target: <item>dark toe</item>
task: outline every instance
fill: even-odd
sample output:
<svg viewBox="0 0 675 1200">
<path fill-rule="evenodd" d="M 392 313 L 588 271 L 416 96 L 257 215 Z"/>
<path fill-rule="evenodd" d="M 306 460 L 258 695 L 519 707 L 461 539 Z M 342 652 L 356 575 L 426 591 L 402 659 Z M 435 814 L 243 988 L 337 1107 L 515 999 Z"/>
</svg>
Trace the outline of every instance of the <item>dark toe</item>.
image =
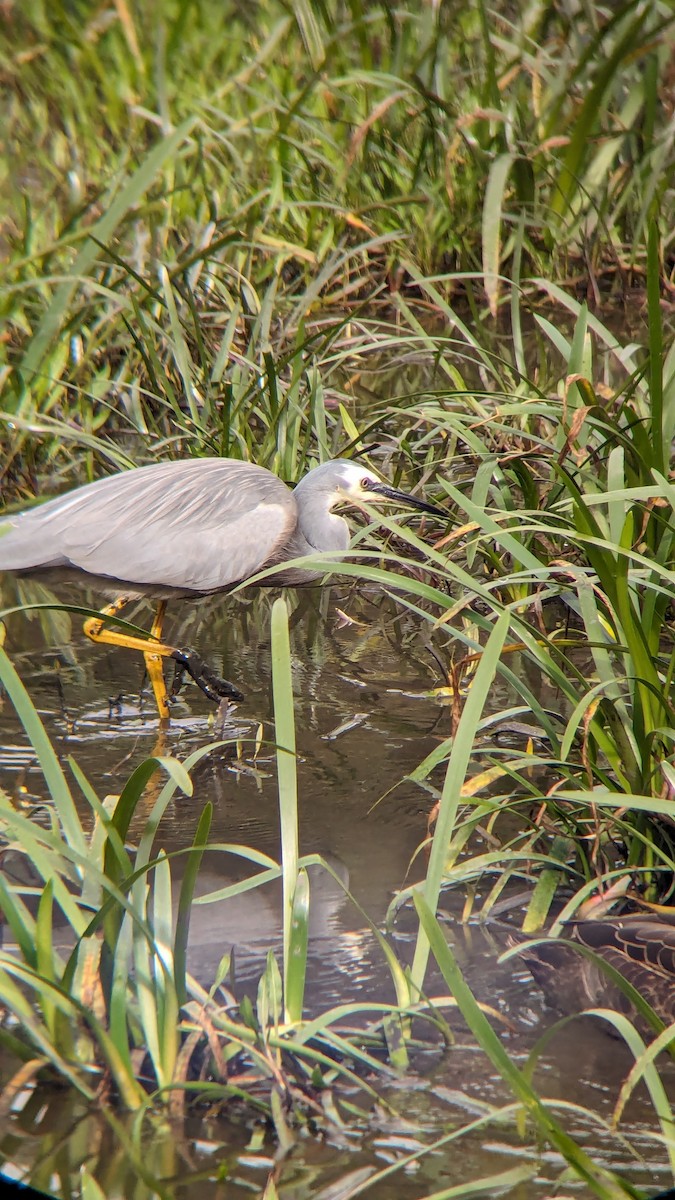
<svg viewBox="0 0 675 1200">
<path fill-rule="evenodd" d="M 173 651 L 172 657 L 177 665 L 179 676 L 183 672 L 187 672 L 208 698 L 217 703 L 222 699 L 244 700 L 244 695 L 232 683 L 219 677 L 207 663 L 193 650 L 189 647 Z"/>
</svg>

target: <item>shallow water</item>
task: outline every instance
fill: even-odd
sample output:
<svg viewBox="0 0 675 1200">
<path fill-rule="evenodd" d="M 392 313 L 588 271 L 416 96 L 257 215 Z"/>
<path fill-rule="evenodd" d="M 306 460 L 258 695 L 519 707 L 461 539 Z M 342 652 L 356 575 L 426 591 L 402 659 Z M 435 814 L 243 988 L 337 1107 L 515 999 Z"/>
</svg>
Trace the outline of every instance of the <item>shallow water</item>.
<svg viewBox="0 0 675 1200">
<path fill-rule="evenodd" d="M 419 621 L 378 592 L 336 586 L 289 594 L 300 780 L 301 853 L 321 853 L 339 879 L 317 869 L 313 876 L 308 1006 L 318 1012 L 339 1002 L 394 999 L 388 969 L 362 915 L 346 897 L 340 879 L 374 922 L 381 923 L 394 892 L 424 874 L 424 858 L 414 856 L 424 838 L 433 797 L 406 777 L 449 732 L 449 712 L 429 691 L 440 682 Z M 79 632 L 80 617 L 44 612 L 31 622 L 22 614 L 9 618 L 7 647 L 60 755 L 73 755 L 101 796 L 118 791 L 136 763 L 157 751 L 181 757 L 222 736 L 229 744 L 213 752 L 194 772 L 194 797 L 176 797 L 161 826 L 161 844 L 167 851 L 189 845 L 205 801 L 215 805 L 211 840 L 240 843 L 279 856 L 275 769 L 272 746 L 264 743 L 254 762 L 252 749 L 259 726 L 272 739 L 269 627 L 270 593 L 174 605 L 169 635 L 178 645 L 189 643 L 247 694 L 227 715 L 221 730 L 212 725 L 212 707 L 194 686 L 184 689 L 169 731 L 160 732 L 149 697 L 139 704 L 142 667 L 134 654 L 91 645 Z M 166 1195 L 244 1196 L 263 1188 L 275 1153 L 271 1140 L 247 1150 L 254 1125 L 246 1114 L 194 1116 L 180 1134 L 160 1117 L 148 1116 L 136 1148 L 124 1147 L 100 1115 L 47 1093 L 26 1097 L 0 1123 L 0 1150 L 9 1166 L 58 1194 L 85 1159 L 109 1197 L 156 1194 L 142 1179 L 164 1178 Z M 351 1172 L 383 1169 L 387 1163 L 488 1111 L 510 1102 L 510 1095 L 452 1014 L 459 1043 L 443 1055 L 435 1048 L 417 1059 L 417 1073 L 389 1087 L 388 1098 L 401 1115 L 398 1121 L 375 1111 L 356 1130 L 324 1141 L 305 1138 L 276 1169 L 277 1189 L 286 1200 L 315 1196 Z M 531 1163 L 532 1178 L 510 1188 L 518 1200 L 546 1197 L 564 1170 L 558 1155 L 540 1151 L 508 1123 L 494 1122 L 368 1189 L 367 1196 L 417 1198 L 444 1187 Z M 511 1054 L 520 1062 L 541 1032 L 556 1019 L 524 968 L 497 960 L 506 943 L 503 928 L 461 924 L 464 895 L 449 893 L 443 897 L 443 918 L 455 953 L 478 999 L 493 1006 L 508 1023 L 501 1031 Z M 237 899 L 193 907 L 188 968 L 208 987 L 223 953 L 234 949 L 236 989 L 254 996 L 268 947 L 278 941 L 278 892 L 269 887 Z M 535 1077 L 540 1094 L 591 1108 L 607 1121 L 631 1061 L 624 1047 L 588 1019 L 568 1024 L 551 1042 Z M 579 1113 L 560 1114 L 563 1122 L 597 1161 L 656 1191 L 669 1182 L 664 1153 L 653 1141 L 656 1125 L 646 1094 L 638 1094 L 621 1125 L 621 1133 L 646 1160 L 640 1165 L 625 1144 Z M 0 781 L 7 789 L 41 804 L 45 788 L 12 708 L 6 701 L 0 720 Z M 201 869 L 199 893 L 212 892 L 250 873 L 230 856 L 209 851 Z M 392 941 L 403 960 L 413 941 L 414 923 L 407 909 L 397 921 Z M 495 711 L 513 701 L 498 681 L 491 697 Z M 21 598 L 47 599 L 43 588 L 20 582 Z M 568 1180 L 559 1194 L 590 1195 L 580 1184 Z M 79 591 L 76 602 L 95 605 L 96 598 Z M 130 619 L 145 622 L 148 610 L 140 606 Z M 429 992 L 446 990 L 438 979 L 430 979 Z M 220 1169 L 227 1192 L 214 1179 Z M 442 768 L 431 779 L 440 787 Z"/>
</svg>

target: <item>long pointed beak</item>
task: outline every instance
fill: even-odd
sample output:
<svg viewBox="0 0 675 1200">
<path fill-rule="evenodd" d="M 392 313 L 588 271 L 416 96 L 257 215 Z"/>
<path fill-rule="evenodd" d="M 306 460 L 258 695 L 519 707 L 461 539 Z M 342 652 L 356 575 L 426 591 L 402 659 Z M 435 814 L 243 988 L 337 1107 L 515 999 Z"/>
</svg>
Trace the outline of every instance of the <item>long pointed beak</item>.
<svg viewBox="0 0 675 1200">
<path fill-rule="evenodd" d="M 437 516 L 447 521 L 450 515 L 440 508 L 385 484 L 377 483 L 371 483 L 369 488 L 374 494 L 400 503 L 405 506 Z"/>
</svg>

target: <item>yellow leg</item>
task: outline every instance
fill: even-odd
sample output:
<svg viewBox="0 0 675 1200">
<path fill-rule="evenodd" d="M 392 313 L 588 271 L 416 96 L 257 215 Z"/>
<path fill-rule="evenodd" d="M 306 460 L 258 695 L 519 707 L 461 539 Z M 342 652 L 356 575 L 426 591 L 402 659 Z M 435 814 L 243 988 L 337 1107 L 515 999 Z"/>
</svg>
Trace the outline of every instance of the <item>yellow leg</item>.
<svg viewBox="0 0 675 1200">
<path fill-rule="evenodd" d="M 164 681 L 161 661 L 162 657 L 171 657 L 175 652 L 175 648 L 167 645 L 161 641 L 162 628 L 166 605 L 165 600 L 159 603 L 148 640 L 118 630 L 106 628 L 104 618 L 117 615 L 130 601 L 128 597 L 122 596 L 101 610 L 101 618 L 89 618 L 84 624 L 84 632 L 92 641 L 140 651 L 144 656 L 147 671 L 153 690 L 160 718 L 166 721 L 169 717 L 169 707 L 166 686 Z M 152 644 L 152 652 L 148 649 Z"/>
<path fill-rule="evenodd" d="M 92 641 L 139 651 L 144 655 L 148 675 L 151 682 L 160 718 L 166 722 L 169 717 L 169 707 L 161 660 L 166 657 L 172 658 L 182 671 L 186 671 L 209 699 L 217 703 L 223 699 L 243 700 L 243 694 L 232 684 L 218 677 L 196 653 L 189 649 L 179 649 L 165 643 L 161 639 L 166 602 L 159 603 L 151 631 L 147 638 L 139 637 L 106 626 L 106 620 L 117 615 L 130 601 L 130 597 L 122 596 L 101 610 L 100 616 L 89 618 L 84 624 L 84 632 Z"/>
<path fill-rule="evenodd" d="M 165 680 L 163 674 L 162 657 L 160 653 L 146 651 L 144 657 L 147 673 L 151 683 L 160 719 L 164 721 L 168 720 L 170 713 Z M 150 633 L 150 638 L 154 641 L 161 643 L 164 617 L 166 609 L 166 601 L 159 601 L 158 606 Z"/>
<path fill-rule="evenodd" d="M 107 617 L 117 615 L 131 600 L 127 597 L 121 597 L 103 609 L 100 616 L 87 619 L 83 625 L 84 632 L 90 639 L 97 643 L 103 643 L 140 651 L 145 654 L 148 648 L 148 638 L 137 637 L 115 629 L 106 628 L 105 623 Z M 171 657 L 175 652 L 175 648 L 160 642 L 153 646 L 153 653 L 162 657 Z"/>
</svg>

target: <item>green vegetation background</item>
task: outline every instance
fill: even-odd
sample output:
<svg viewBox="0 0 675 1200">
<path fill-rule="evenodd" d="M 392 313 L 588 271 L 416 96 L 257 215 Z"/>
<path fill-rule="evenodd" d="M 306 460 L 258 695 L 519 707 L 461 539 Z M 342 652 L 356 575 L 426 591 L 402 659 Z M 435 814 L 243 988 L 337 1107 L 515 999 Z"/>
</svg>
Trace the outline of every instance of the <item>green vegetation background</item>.
<svg viewBox="0 0 675 1200">
<path fill-rule="evenodd" d="M 640 310 L 644 296 L 648 221 L 660 215 L 663 298 L 672 297 L 674 33 L 671 5 L 633 0 L 619 5 L 415 0 L 405 4 L 283 0 L 113 0 L 4 0 L 0 30 L 3 117 L 0 237 L 5 258 L 0 363 L 4 418 L 3 477 L 6 497 L 31 495 L 46 477 L 52 489 L 117 466 L 157 453 L 248 454 L 293 476 L 307 451 L 329 450 L 314 387 L 298 380 L 309 364 L 327 374 L 356 314 L 387 314 L 409 300 L 428 327 L 445 316 L 429 286 L 466 310 L 479 329 L 508 302 L 501 276 L 511 277 L 526 303 L 540 304 L 557 282 L 593 305 Z M 286 445 L 275 424 L 284 372 L 299 404 L 302 435 Z M 328 383 L 348 401 L 343 373 Z"/>
<path fill-rule="evenodd" d="M 171 863 L 152 848 L 156 827 L 177 789 L 191 795 L 190 769 L 200 760 L 148 759 L 132 773 L 118 798 L 99 799 L 73 762 L 66 776 L 26 690 L 1 650 L 0 675 L 41 766 L 53 817 L 47 830 L 0 793 L 2 832 L 29 856 L 42 881 L 35 911 L 8 885 L 0 900 L 19 952 L 1 951 L 0 998 L 18 1022 L 0 1030 L 0 1042 L 21 1064 L 14 1085 L 59 1077 L 82 1096 L 148 1111 L 165 1099 L 179 1120 L 184 1114 L 191 1054 L 203 1046 L 204 1013 L 219 1037 L 207 1089 L 264 1111 L 282 1147 L 292 1144 L 291 1123 L 305 1120 L 308 1082 L 325 1097 L 356 1069 L 378 1070 L 369 1050 L 387 1045 L 393 1065 L 407 1068 L 411 1011 L 419 1012 L 427 963 L 434 958 L 479 1045 L 535 1125 L 595 1195 L 612 1198 L 637 1192 L 589 1161 L 531 1089 L 531 1064 L 521 1074 L 466 988 L 434 917 L 442 889 L 499 876 L 482 901 L 485 918 L 511 879 L 532 884 L 525 929 L 540 930 L 564 889 L 563 919 L 602 889 L 632 883 L 650 901 L 673 899 L 675 501 L 669 471 L 675 421 L 675 353 L 673 349 L 675 18 L 670 3 L 388 3 L 30 0 L 0 2 L 1 179 L 0 481 L 9 507 L 141 461 L 206 452 L 248 457 L 293 480 L 315 459 L 377 447 L 377 462 L 393 480 L 432 489 L 447 507 L 449 532 L 433 546 L 382 519 L 405 548 L 381 558 L 381 539 L 344 572 L 377 582 L 427 625 L 454 694 L 448 737 L 408 777 L 439 800 L 425 879 L 394 898 L 392 911 L 413 898 L 421 921 L 411 971 L 376 930 L 397 993 L 366 1049 L 335 1034 L 336 1008 L 303 1025 L 308 860 L 298 859 L 296 780 L 292 777 L 292 681 L 285 608 L 275 605 L 278 784 L 285 853 L 260 874 L 283 879 L 285 936 L 282 970 L 270 956 L 254 1008 L 222 998 L 227 963 L 208 996 L 185 972 L 191 894 L 210 831 L 208 805 L 198 819 L 175 924 L 170 922 Z M 616 1020 L 636 1059 L 626 1092 L 645 1079 L 675 1173 L 671 1112 L 653 1060 L 669 1035 L 647 1051 L 631 1024 Z M 126 847 L 129 822 L 157 768 L 168 774 L 138 847 Z M 502 746 L 492 735 L 502 719 L 533 722 L 536 735 Z M 74 948 L 64 959 L 51 939 L 55 905 L 73 930 Z M 243 1053 L 257 1080 L 249 1093 L 232 1085 L 227 1065 Z M 507 713 L 486 712 L 497 673 L 514 699 Z M 560 711 L 551 712 L 528 677 L 553 686 Z M 293 1052 L 294 1074 L 279 1075 L 284 1050 Z M 656 1031 L 660 1018 L 632 996 Z M 489 828 L 490 854 L 473 837 Z M 425 1010 L 448 1037 L 437 1010 Z"/>
</svg>

